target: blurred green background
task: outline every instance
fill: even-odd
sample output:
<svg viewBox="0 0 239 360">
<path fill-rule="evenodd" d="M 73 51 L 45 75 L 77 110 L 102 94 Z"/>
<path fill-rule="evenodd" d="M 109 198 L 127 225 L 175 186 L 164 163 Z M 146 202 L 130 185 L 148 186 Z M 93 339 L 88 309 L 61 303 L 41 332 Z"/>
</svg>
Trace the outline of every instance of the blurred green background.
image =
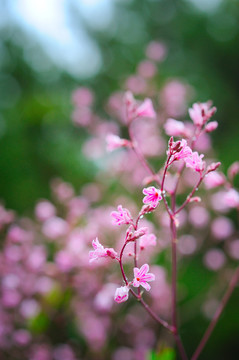
<svg viewBox="0 0 239 360">
<path fill-rule="evenodd" d="M 6 206 L 25 213 L 31 210 L 37 198 L 49 196 L 49 180 L 54 176 L 59 176 L 78 187 L 92 177 L 94 170 L 81 155 L 81 143 L 85 135 L 83 131 L 74 127 L 70 121 L 72 111 L 71 92 L 78 86 L 89 86 L 96 94 L 96 108 L 102 113 L 104 99 L 123 82 L 126 77 L 135 70 L 138 62 L 143 59 L 146 45 L 153 40 L 163 41 L 168 48 L 168 55 L 160 69 L 160 81 L 174 77 L 187 82 L 195 88 L 194 100 L 199 101 L 213 100 L 218 109 L 215 119 L 219 121 L 219 128 L 214 136 L 214 143 L 225 170 L 238 156 L 239 127 L 237 125 L 239 109 L 238 97 L 239 93 L 239 2 L 235 0 L 162 0 L 120 1 L 107 0 L 31 1 L 24 0 L 8 1 L 1 0 L 0 7 L 0 131 L 1 150 L 0 165 L 1 170 L 0 185 L 0 198 L 4 200 Z"/>
</svg>

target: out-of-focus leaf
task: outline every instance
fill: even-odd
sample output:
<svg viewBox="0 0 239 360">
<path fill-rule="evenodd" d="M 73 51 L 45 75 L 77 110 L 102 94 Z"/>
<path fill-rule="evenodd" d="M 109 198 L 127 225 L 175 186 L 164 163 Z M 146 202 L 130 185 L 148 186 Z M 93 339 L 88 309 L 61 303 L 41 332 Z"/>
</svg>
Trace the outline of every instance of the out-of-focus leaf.
<svg viewBox="0 0 239 360">
<path fill-rule="evenodd" d="M 176 358 L 176 354 L 174 349 L 170 348 L 165 348 L 158 353 L 157 353 L 153 351 L 148 355 L 148 359 L 146 360 L 175 360 Z"/>
</svg>

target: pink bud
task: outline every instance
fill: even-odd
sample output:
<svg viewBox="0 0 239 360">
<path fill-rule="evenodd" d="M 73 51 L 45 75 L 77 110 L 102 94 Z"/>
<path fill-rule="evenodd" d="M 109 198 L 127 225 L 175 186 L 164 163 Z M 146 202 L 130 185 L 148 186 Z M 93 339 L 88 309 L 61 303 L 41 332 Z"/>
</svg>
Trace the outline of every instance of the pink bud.
<svg viewBox="0 0 239 360">
<path fill-rule="evenodd" d="M 228 172 L 228 176 L 231 181 L 233 180 L 235 176 L 239 173 L 239 162 L 237 162 L 239 161 L 235 162 L 229 167 Z"/>
<path fill-rule="evenodd" d="M 123 286 L 121 287 L 116 289 L 116 290 L 115 294 L 114 299 L 117 303 L 121 303 L 127 301 L 128 297 L 129 289 L 127 286 Z"/>
<path fill-rule="evenodd" d="M 193 202 L 201 202 L 201 198 L 197 196 L 196 197 L 192 197 L 189 201 L 190 203 Z"/>
<path fill-rule="evenodd" d="M 206 173 L 208 173 L 212 171 L 215 171 L 221 164 L 221 162 L 218 162 L 210 164 L 207 168 Z"/>
<path fill-rule="evenodd" d="M 215 130 L 218 126 L 218 122 L 217 121 L 213 121 L 209 123 L 205 126 L 205 130 L 208 134 L 209 133 Z"/>
<path fill-rule="evenodd" d="M 119 136 L 112 134 L 108 134 L 106 137 L 107 147 L 107 151 L 112 151 L 119 148 L 126 147 L 131 147 L 132 145 L 132 144 L 129 140 L 123 139 L 122 140 Z"/>
</svg>

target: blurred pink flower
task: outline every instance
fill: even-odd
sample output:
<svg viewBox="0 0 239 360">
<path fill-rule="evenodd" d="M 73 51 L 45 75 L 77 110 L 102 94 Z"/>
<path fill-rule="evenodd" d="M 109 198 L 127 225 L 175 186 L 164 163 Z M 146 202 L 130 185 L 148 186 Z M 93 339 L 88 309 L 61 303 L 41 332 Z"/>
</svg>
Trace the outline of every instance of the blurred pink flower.
<svg viewBox="0 0 239 360">
<path fill-rule="evenodd" d="M 126 88 L 136 94 L 141 94 L 145 93 L 147 84 L 144 78 L 138 75 L 132 75 L 131 77 L 130 75 L 126 81 Z"/>
<path fill-rule="evenodd" d="M 118 211 L 113 211 L 111 214 L 112 218 L 113 216 L 112 222 L 114 225 L 131 224 L 133 220 L 132 221 L 132 217 L 128 209 L 122 207 L 122 205 L 119 205 L 118 207 Z"/>
<path fill-rule="evenodd" d="M 140 239 L 139 243 L 140 245 L 140 249 L 142 250 L 148 247 L 149 246 L 156 246 L 156 236 L 153 234 L 145 234 L 147 235 L 143 235 Z"/>
<path fill-rule="evenodd" d="M 152 118 L 152 119 L 156 118 L 156 114 L 151 100 L 147 98 L 143 102 L 137 109 L 136 114 L 137 117 L 143 117 Z"/>
<path fill-rule="evenodd" d="M 196 126 L 203 126 L 213 115 L 216 111 L 216 107 L 214 107 L 210 108 L 211 104 L 211 102 L 208 102 L 204 103 L 194 103 L 192 107 L 192 108 L 189 109 L 189 113 L 190 117 Z"/>
<path fill-rule="evenodd" d="M 28 330 L 23 329 L 19 329 L 14 332 L 13 337 L 14 340 L 18 345 L 23 346 L 27 345 L 31 340 L 32 337 Z"/>
<path fill-rule="evenodd" d="M 212 121 L 208 123 L 205 127 L 205 131 L 208 133 L 209 133 L 215 130 L 215 128 L 216 130 L 218 126 L 218 122 L 216 121 Z"/>
<path fill-rule="evenodd" d="M 44 222 L 42 229 L 43 234 L 50 239 L 54 240 L 58 238 L 66 235 L 68 231 L 69 227 L 66 221 L 61 218 L 57 217 L 52 217 L 49 219 L 45 221 L 47 222 Z"/>
<path fill-rule="evenodd" d="M 35 214 L 38 220 L 43 221 L 47 220 L 49 218 L 54 216 L 56 212 L 55 206 L 53 204 L 46 200 L 41 200 L 43 201 L 38 202 L 35 208 Z"/>
<path fill-rule="evenodd" d="M 187 136 L 188 134 L 188 129 L 186 129 L 185 124 L 181 121 L 176 120 L 171 118 L 168 118 L 164 126 L 165 131 L 167 135 L 172 136 L 180 137 Z"/>
<path fill-rule="evenodd" d="M 114 299 L 117 303 L 121 303 L 127 301 L 128 297 L 129 289 L 127 286 L 123 286 L 121 287 L 116 289 L 116 290 L 115 294 Z"/>
<path fill-rule="evenodd" d="M 73 92 L 72 96 L 72 100 L 75 105 L 79 107 L 84 106 L 91 106 L 93 102 L 94 98 L 94 96 L 92 92 L 89 88 L 83 87 L 79 87 Z"/>
<path fill-rule="evenodd" d="M 157 70 L 156 65 L 152 62 L 148 60 L 145 60 L 140 63 L 137 70 L 138 70 L 139 75 L 145 78 L 151 78 L 156 74 Z"/>
<path fill-rule="evenodd" d="M 113 259 L 117 258 L 117 254 L 113 248 L 104 248 L 102 244 L 99 243 L 98 238 L 96 238 L 96 239 L 92 241 L 92 245 L 94 249 L 94 250 L 89 252 L 89 258 L 90 258 L 89 262 L 91 262 L 95 260 L 97 260 L 102 257 L 110 257 Z"/>
<path fill-rule="evenodd" d="M 211 172 L 205 176 L 204 180 L 204 184 L 207 189 L 209 189 L 217 187 L 221 185 L 225 182 L 225 178 L 224 175 L 216 171 L 213 171 Z"/>
<path fill-rule="evenodd" d="M 134 98 L 133 94 L 129 91 L 127 91 L 124 98 L 124 103 L 125 101 L 127 120 L 131 121 L 136 118 L 143 118 L 145 117 L 155 119 L 156 117 L 156 113 L 153 107 L 153 105 L 151 99 L 147 98 L 140 104 L 138 104 Z"/>
<path fill-rule="evenodd" d="M 161 193 L 161 191 L 153 186 L 142 189 L 144 190 L 143 191 L 143 194 L 146 195 L 143 200 L 144 205 L 145 204 L 149 204 L 154 208 L 156 208 L 157 207 L 159 202 L 162 198 Z"/>
<path fill-rule="evenodd" d="M 123 139 L 116 135 L 112 134 L 108 134 L 106 137 L 107 149 L 107 151 L 112 151 L 119 148 L 126 147 L 131 147 L 132 145 L 130 141 L 125 139 Z"/>
<path fill-rule="evenodd" d="M 223 200 L 226 206 L 230 207 L 231 208 L 235 208 L 239 207 L 239 194 L 236 190 L 232 188 L 233 189 L 231 189 L 225 193 Z"/>
<path fill-rule="evenodd" d="M 198 172 L 202 172 L 205 168 L 205 162 L 201 159 L 205 156 L 203 154 L 199 155 L 198 152 L 193 152 L 192 154 L 184 159 L 186 164 L 186 167 L 189 167 L 193 169 Z"/>
<path fill-rule="evenodd" d="M 133 286 L 135 287 L 139 287 L 140 285 L 146 289 L 148 291 L 149 291 L 151 287 L 150 286 L 148 283 L 150 281 L 154 281 L 155 279 L 155 275 L 151 273 L 148 273 L 149 269 L 149 265 L 147 264 L 143 264 L 140 269 L 136 267 L 134 269 L 134 275 Z"/>
<path fill-rule="evenodd" d="M 226 259 L 224 252 L 220 249 L 215 248 L 208 250 L 204 256 L 203 260 L 206 267 L 210 269 L 210 270 L 217 271 L 224 266 Z"/>
<path fill-rule="evenodd" d="M 152 60 L 159 62 L 163 60 L 165 58 L 167 51 L 167 50 L 164 44 L 159 42 L 153 41 L 149 43 L 148 47 L 147 45 L 146 53 L 147 57 Z"/>
</svg>

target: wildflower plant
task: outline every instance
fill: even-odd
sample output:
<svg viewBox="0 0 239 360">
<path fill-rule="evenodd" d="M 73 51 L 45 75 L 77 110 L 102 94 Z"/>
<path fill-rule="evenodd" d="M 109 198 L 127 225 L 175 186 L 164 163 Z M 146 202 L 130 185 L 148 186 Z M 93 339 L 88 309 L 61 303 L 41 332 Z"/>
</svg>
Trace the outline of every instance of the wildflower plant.
<svg viewBox="0 0 239 360">
<path fill-rule="evenodd" d="M 144 176 L 141 181 L 141 185 L 146 184 L 142 191 L 145 196 L 142 200 L 143 204 L 134 221 L 129 210 L 118 204 L 118 210 L 111 213 L 114 225 L 128 225 L 118 256 L 111 257 L 118 262 L 122 277 L 121 286 L 116 289 L 114 298 L 116 302 L 121 303 L 128 301 L 130 293 L 140 303 L 153 319 L 167 329 L 173 336 L 180 355 L 183 360 L 189 359 L 179 333 L 178 314 L 177 274 L 178 252 L 178 246 L 182 247 L 178 235 L 178 229 L 180 225 L 180 217 L 191 204 L 201 202 L 201 198 L 195 194 L 204 182 L 207 188 L 223 185 L 229 190 L 223 196 L 223 203 L 238 209 L 238 193 L 218 170 L 221 164 L 220 162 L 209 161 L 204 154 L 198 152 L 197 148 L 203 148 L 208 139 L 207 134 L 215 130 L 219 124 L 215 121 L 211 121 L 216 109 L 210 102 L 202 103 L 195 103 L 188 111 L 192 122 L 183 122 L 170 118 L 165 121 L 164 127 L 166 132 L 169 136 L 164 165 L 156 170 L 152 164 L 147 158 L 147 149 L 142 145 L 147 139 L 137 138 L 137 129 L 144 128 L 143 124 L 153 120 L 154 127 L 157 115 L 151 100 L 147 98 L 141 102 L 137 102 L 131 92 L 127 91 L 123 98 L 122 105 L 124 110 L 123 119 L 128 131 L 128 139 L 122 139 L 111 134 L 107 135 L 107 147 L 110 151 L 120 148 L 125 148 L 129 153 L 125 158 L 132 156 L 138 161 L 139 166 L 144 169 Z M 154 273 L 149 272 L 151 268 L 149 264 L 141 261 L 142 250 L 147 243 L 149 229 L 140 227 L 141 219 L 152 213 L 166 212 L 168 219 L 168 227 L 170 231 L 171 255 L 171 314 L 169 322 L 164 316 L 158 315 L 146 301 L 144 291 L 150 292 L 150 282 L 158 280 Z M 190 358 L 194 360 L 198 358 L 207 342 L 230 296 L 238 281 L 239 273 L 239 268 L 236 268 L 229 284 L 228 288 L 196 350 Z M 130 245 L 134 250 L 128 254 L 134 259 L 130 274 L 126 275 L 124 260 L 127 249 Z M 178 195 L 181 186 L 185 186 L 186 181 L 193 182 L 191 189 L 186 195 L 185 200 L 180 202 Z M 216 250 L 212 250 L 207 255 L 205 262 L 212 263 L 220 253 L 220 249 L 216 255 Z M 155 234 L 149 234 L 153 244 L 156 238 Z M 128 159 L 128 169 L 131 164 Z M 147 148 L 151 146 L 149 141 Z M 175 141 L 174 137 L 180 138 Z M 101 252 L 98 257 L 102 257 Z"/>
<path fill-rule="evenodd" d="M 209 134 L 219 125 L 214 119 L 215 109 L 210 102 L 192 104 L 187 116 L 186 109 L 191 87 L 176 79 L 172 79 L 159 86 L 155 81 L 158 63 L 165 58 L 166 50 L 163 44 L 152 42 L 146 50 L 147 59 L 141 62 L 137 68 L 137 73 L 130 76 L 126 80 L 122 91 L 112 94 L 105 105 L 111 120 L 100 118 L 94 111 L 94 95 L 90 89 L 80 88 L 73 93 L 73 123 L 88 130 L 89 134 L 81 150 L 96 168 L 95 178 L 76 193 L 71 184 L 58 179 L 52 181 L 52 201 L 42 199 L 36 203 L 34 218 L 20 218 L 13 212 L 0 205 L 0 230 L 2 239 L 0 253 L 0 352 L 4 358 L 72 360 L 94 360 L 123 359 L 126 350 L 128 358 L 145 358 L 153 348 L 160 351 L 164 344 L 171 346 L 173 338 L 181 358 L 196 360 L 206 345 L 238 281 L 239 242 L 234 223 L 228 215 L 232 215 L 239 210 L 239 193 L 235 185 L 239 170 L 239 162 L 232 164 L 225 176 L 220 170 L 220 163 L 215 161 Z M 213 287 L 202 300 L 202 293 L 195 296 L 198 307 L 187 304 L 186 284 L 180 284 L 180 269 L 188 259 L 193 259 L 196 254 L 199 258 L 202 269 L 224 281 L 219 282 L 213 281 Z M 188 356 L 190 344 L 184 342 L 179 333 L 184 321 L 182 301 L 195 317 L 201 311 L 210 323 L 192 356 Z M 211 287 L 206 276 L 204 294 Z M 227 290 L 221 299 L 221 294 L 227 286 Z"/>
</svg>

